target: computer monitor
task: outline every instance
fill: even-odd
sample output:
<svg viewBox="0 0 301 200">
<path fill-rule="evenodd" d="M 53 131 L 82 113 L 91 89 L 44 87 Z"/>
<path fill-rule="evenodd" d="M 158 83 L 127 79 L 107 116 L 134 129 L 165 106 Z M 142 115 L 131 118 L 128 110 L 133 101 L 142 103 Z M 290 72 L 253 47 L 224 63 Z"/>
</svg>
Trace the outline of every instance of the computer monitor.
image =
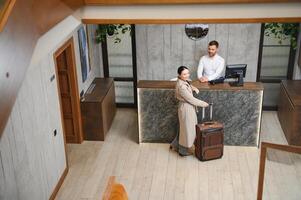
<svg viewBox="0 0 301 200">
<path fill-rule="evenodd" d="M 237 78 L 237 81 L 228 83 L 232 86 L 243 86 L 243 78 L 245 77 L 246 73 L 247 64 L 233 64 L 231 65 L 227 65 L 226 67 L 225 78 Z"/>
</svg>

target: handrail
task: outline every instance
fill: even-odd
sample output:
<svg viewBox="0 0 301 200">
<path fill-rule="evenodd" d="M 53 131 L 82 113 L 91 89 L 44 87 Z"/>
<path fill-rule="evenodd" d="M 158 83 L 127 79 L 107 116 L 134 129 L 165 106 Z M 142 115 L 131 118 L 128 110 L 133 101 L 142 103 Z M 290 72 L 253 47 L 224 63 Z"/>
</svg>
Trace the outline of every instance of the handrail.
<svg viewBox="0 0 301 200">
<path fill-rule="evenodd" d="M 115 176 L 110 176 L 108 182 L 107 186 L 102 199 L 105 200 L 128 200 L 128 197 L 126 192 L 124 186 L 120 184 L 115 182 Z"/>
<path fill-rule="evenodd" d="M 0 11 L 0 32 L 1 32 L 5 25 L 13 8 L 15 4 L 16 0 L 8 0 L 3 3 L 5 5 L 2 5 L 2 9 Z"/>
<path fill-rule="evenodd" d="M 301 148 L 300 146 L 288 145 L 277 144 L 273 143 L 263 142 L 262 141 L 261 146 L 260 160 L 259 167 L 259 176 L 258 183 L 257 196 L 257 200 L 262 200 L 263 192 L 264 177 L 265 165 L 267 149 L 269 148 L 287 152 L 301 154 Z"/>
</svg>

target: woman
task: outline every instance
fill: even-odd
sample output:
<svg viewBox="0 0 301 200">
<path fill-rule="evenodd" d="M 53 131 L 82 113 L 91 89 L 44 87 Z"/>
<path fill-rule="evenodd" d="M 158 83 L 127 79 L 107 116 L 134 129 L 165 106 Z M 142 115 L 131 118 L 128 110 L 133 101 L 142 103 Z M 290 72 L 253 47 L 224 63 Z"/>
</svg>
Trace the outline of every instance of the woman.
<svg viewBox="0 0 301 200">
<path fill-rule="evenodd" d="M 179 125 L 180 125 L 179 131 L 179 135 L 175 138 L 170 147 L 178 151 L 181 156 L 187 156 L 193 153 L 189 150 L 193 145 L 196 135 L 195 130 L 195 126 L 197 123 L 196 106 L 205 107 L 209 104 L 205 102 L 198 99 L 193 96 L 193 91 L 199 94 L 199 90 L 190 84 L 188 81 L 190 74 L 188 68 L 184 66 L 180 66 L 178 69 L 178 80 L 177 80 L 175 93 L 176 97 L 179 101 L 178 110 Z M 179 136 L 179 142 L 177 140 Z"/>
</svg>

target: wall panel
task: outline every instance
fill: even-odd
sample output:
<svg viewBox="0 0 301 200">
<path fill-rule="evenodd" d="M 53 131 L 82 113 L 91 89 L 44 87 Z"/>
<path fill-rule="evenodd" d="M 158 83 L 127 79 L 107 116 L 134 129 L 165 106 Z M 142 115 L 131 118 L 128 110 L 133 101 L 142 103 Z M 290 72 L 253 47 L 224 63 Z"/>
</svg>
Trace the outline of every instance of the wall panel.
<svg viewBox="0 0 301 200">
<path fill-rule="evenodd" d="M 197 69 L 200 57 L 207 54 L 207 50 L 208 42 L 212 40 L 217 40 L 220 44 L 219 53 L 225 60 L 227 64 L 239 64 L 244 63 L 248 64 L 247 71 L 246 81 L 256 81 L 256 77 L 260 34 L 260 24 L 209 24 L 209 32 L 207 36 L 197 41 L 190 40 L 186 35 L 185 30 L 185 24 L 179 25 L 136 25 L 137 62 L 138 80 L 168 80 L 176 77 L 177 69 L 180 65 L 187 65 L 191 70 L 191 79 L 197 79 Z"/>
</svg>

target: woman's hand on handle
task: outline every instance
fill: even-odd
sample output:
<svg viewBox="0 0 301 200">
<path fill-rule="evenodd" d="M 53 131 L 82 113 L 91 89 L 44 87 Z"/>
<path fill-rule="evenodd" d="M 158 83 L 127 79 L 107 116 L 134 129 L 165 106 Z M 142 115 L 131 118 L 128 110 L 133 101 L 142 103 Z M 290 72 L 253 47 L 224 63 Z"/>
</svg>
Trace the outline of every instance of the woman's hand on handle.
<svg viewBox="0 0 301 200">
<path fill-rule="evenodd" d="M 194 92 L 196 92 L 197 95 L 199 92 L 200 91 L 196 88 L 193 88 Z"/>
<path fill-rule="evenodd" d="M 203 105 L 200 107 L 208 107 L 209 105 L 207 102 L 203 101 Z"/>
</svg>

